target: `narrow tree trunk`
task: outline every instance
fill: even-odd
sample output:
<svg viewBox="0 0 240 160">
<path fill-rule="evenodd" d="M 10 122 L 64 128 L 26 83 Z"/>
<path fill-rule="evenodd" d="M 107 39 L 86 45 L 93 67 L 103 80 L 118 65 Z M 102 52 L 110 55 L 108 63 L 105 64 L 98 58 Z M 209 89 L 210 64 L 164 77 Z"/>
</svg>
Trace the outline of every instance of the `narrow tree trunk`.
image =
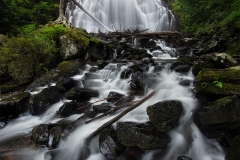
<svg viewBox="0 0 240 160">
<path fill-rule="evenodd" d="M 70 28 L 71 26 L 71 25 L 68 21 L 65 15 L 65 11 L 66 5 L 67 0 L 60 0 L 59 7 L 59 17 L 58 18 L 54 23 L 58 24 L 61 23 Z"/>
</svg>

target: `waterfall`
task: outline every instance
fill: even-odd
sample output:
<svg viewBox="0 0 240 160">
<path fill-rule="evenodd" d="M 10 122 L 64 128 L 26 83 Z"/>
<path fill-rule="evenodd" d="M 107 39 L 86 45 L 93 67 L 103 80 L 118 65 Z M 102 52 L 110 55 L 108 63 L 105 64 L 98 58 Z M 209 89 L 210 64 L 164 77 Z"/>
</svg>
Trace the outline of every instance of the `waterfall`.
<svg viewBox="0 0 240 160">
<path fill-rule="evenodd" d="M 175 24 L 175 20 L 174 16 L 167 6 L 167 4 L 162 0 L 77 0 L 81 5 L 95 17 L 99 20 L 106 26 L 114 31 L 123 31 L 129 29 L 138 29 L 140 30 L 149 29 L 150 32 L 163 31 L 170 31 L 175 29 L 174 24 Z M 83 28 L 90 32 L 98 32 L 99 30 L 103 32 L 107 31 L 103 28 L 77 7 L 73 2 L 69 2 L 66 9 L 66 16 L 72 25 L 78 28 Z"/>
</svg>

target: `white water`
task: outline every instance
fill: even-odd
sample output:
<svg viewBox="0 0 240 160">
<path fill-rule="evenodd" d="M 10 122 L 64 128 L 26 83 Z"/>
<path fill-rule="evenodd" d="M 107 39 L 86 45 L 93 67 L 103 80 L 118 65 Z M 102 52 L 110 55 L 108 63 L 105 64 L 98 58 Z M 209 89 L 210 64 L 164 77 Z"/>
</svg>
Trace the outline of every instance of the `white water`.
<svg viewBox="0 0 240 160">
<path fill-rule="evenodd" d="M 160 81 L 158 85 L 159 90 L 154 96 L 137 108 L 123 117 L 120 121 L 132 121 L 140 123 L 150 121 L 146 113 L 146 109 L 148 106 L 164 100 L 177 100 L 181 101 L 184 107 L 184 112 L 182 117 L 179 122 L 179 126 L 168 133 L 170 134 L 171 140 L 165 152 L 159 158 L 155 156 L 155 151 L 150 151 L 143 156 L 141 160 L 151 160 L 152 158 L 162 160 L 176 160 L 178 156 L 183 155 L 191 157 L 194 160 L 224 160 L 224 152 L 218 143 L 212 140 L 207 140 L 192 121 L 192 112 L 196 109 L 197 101 L 191 91 L 192 86 L 186 87 L 180 86 L 178 83 L 183 79 L 193 80 L 194 78 L 190 72 L 188 75 L 182 75 L 178 73 L 172 72 L 169 69 L 170 65 L 166 64 L 164 69 L 157 74 Z M 91 99 L 91 102 L 101 99 L 106 98 L 110 91 L 116 91 L 128 95 L 129 83 L 130 79 L 120 79 L 120 73 L 128 66 L 124 66 L 118 68 L 117 64 L 110 64 L 103 69 L 96 72 L 100 76 L 96 79 L 88 79 L 89 83 L 91 83 L 91 88 L 99 90 L 100 96 L 97 98 Z M 55 104 L 40 117 L 32 116 L 24 116 L 10 122 L 5 128 L 0 130 L 0 142 L 19 136 L 26 135 L 30 132 L 34 126 L 43 123 L 56 122 L 61 119 L 55 119 L 55 113 L 66 100 L 65 101 L 61 101 Z M 62 141 L 59 146 L 60 152 L 57 158 L 59 160 L 64 160 L 69 159 L 74 160 L 78 160 L 79 152 L 84 148 L 84 139 L 103 124 L 115 116 L 110 116 L 88 124 L 83 124 L 76 129 L 68 138 L 66 141 Z M 27 157 L 30 159 L 39 160 L 44 160 L 44 153 L 49 150 L 43 148 L 38 150 L 29 151 L 19 150 L 15 154 Z M 107 160 L 98 150 L 98 137 L 95 137 L 90 144 L 91 156 L 86 160 Z M 161 59 L 163 61 L 169 59 L 177 59 L 174 57 L 170 56 L 175 50 L 165 46 L 163 42 L 157 42 L 164 50 L 164 54 L 158 54 L 153 58 L 157 61 Z M 85 70 L 79 74 L 71 78 L 81 81 L 84 80 L 84 75 L 91 67 L 90 65 L 86 65 Z M 151 89 L 146 87 L 146 94 L 150 93 Z M 153 73 L 154 69 L 150 69 L 147 73 Z M 137 100 L 143 97 L 136 97 Z M 148 52 L 150 53 L 154 55 L 154 53 Z"/>
<path fill-rule="evenodd" d="M 135 29 L 137 28 L 141 30 L 147 29 L 151 32 L 162 31 L 170 31 L 175 29 L 174 25 L 175 21 L 174 15 L 172 13 L 168 8 L 166 4 L 163 0 L 77 0 L 82 6 L 96 18 L 106 26 L 114 31 L 123 31 L 129 29 Z M 87 15 L 76 6 L 75 6 L 73 2 L 69 2 L 66 11 L 66 15 L 68 19 L 72 25 L 78 28 L 83 28 L 90 32 L 96 32 L 100 31 L 105 32 L 106 30 L 100 26 Z"/>
</svg>

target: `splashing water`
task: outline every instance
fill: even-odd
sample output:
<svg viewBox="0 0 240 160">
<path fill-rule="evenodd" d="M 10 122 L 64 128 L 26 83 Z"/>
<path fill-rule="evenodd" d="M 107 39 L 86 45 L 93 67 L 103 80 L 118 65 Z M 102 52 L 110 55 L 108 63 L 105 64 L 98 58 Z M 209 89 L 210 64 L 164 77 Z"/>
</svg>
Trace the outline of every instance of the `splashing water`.
<svg viewBox="0 0 240 160">
<path fill-rule="evenodd" d="M 175 29 L 174 24 L 175 24 L 175 20 L 174 16 L 171 11 L 168 9 L 167 5 L 164 1 L 160 0 L 100 0 L 77 0 L 82 6 L 96 18 L 102 22 L 106 26 L 115 31 L 123 31 L 129 29 L 137 29 L 141 30 L 148 29 L 152 32 L 159 31 L 170 31 Z M 100 26 L 87 15 L 77 7 L 75 5 L 73 2 L 69 2 L 66 11 L 66 15 L 68 19 L 72 25 L 78 28 L 83 28 L 90 32 L 96 32 L 100 31 L 105 32 L 105 29 Z"/>
</svg>

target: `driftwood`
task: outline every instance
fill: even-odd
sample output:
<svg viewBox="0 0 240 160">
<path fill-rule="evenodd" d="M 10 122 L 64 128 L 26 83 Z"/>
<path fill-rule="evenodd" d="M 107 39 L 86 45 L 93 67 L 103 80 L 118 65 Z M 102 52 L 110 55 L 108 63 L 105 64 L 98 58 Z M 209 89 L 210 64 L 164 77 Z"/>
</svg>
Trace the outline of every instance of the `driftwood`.
<svg viewBox="0 0 240 160">
<path fill-rule="evenodd" d="M 85 138 L 85 142 L 87 143 L 98 134 L 106 128 L 108 127 L 120 119 L 125 115 L 131 111 L 136 108 L 150 98 L 159 90 L 157 89 L 153 91 L 145 97 L 132 106 L 128 108 L 115 117 L 109 121 L 105 123 L 96 130 L 91 134 L 87 137 Z"/>
<path fill-rule="evenodd" d="M 139 101 L 131 101 L 133 102 L 129 102 L 118 106 L 113 108 L 102 114 L 90 120 L 85 122 L 85 124 L 92 122 L 96 120 L 104 117 L 114 112 L 119 109 L 127 106 L 134 103 L 137 103 Z"/>
</svg>

